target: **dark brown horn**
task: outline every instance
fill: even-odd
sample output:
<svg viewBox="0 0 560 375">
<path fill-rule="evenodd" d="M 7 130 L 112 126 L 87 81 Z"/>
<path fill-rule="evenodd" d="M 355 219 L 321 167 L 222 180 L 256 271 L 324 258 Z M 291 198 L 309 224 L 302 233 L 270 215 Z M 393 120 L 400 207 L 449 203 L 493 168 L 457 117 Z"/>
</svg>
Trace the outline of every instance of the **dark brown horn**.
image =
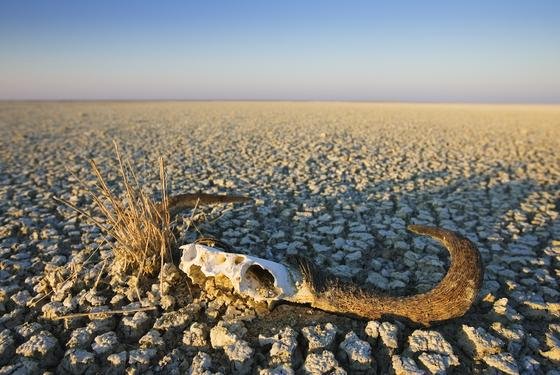
<svg viewBox="0 0 560 375">
<path fill-rule="evenodd" d="M 189 193 L 185 194 L 181 194 L 169 197 L 167 206 L 171 217 L 177 214 L 182 210 L 199 206 L 204 206 L 214 204 L 222 204 L 248 202 L 253 200 L 252 198 L 244 196 L 232 195 L 222 195 L 198 193 Z M 158 210 L 162 210 L 164 205 L 161 203 L 157 206 Z"/>
<path fill-rule="evenodd" d="M 348 283 L 344 283 L 339 280 L 322 276 L 308 264 L 299 267 L 314 294 L 315 299 L 310 301 L 312 306 L 328 311 L 347 314 L 369 319 L 379 319 L 385 316 L 400 317 L 427 326 L 464 315 L 471 306 L 480 290 L 483 278 L 483 268 L 479 252 L 472 242 L 456 233 L 445 229 L 420 225 L 410 225 L 407 229 L 417 234 L 426 235 L 439 241 L 450 253 L 450 267 L 446 275 L 436 287 L 425 293 L 409 296 L 399 297 L 376 294 Z"/>
</svg>

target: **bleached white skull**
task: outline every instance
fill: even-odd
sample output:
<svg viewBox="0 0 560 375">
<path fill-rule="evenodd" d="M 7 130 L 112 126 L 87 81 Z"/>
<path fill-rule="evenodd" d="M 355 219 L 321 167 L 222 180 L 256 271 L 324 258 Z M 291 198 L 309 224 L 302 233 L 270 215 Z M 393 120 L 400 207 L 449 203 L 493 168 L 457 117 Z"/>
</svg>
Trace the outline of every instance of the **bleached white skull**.
<svg viewBox="0 0 560 375">
<path fill-rule="evenodd" d="M 273 301 L 283 299 L 291 299 L 297 292 L 297 283 L 301 277 L 286 266 L 278 263 L 252 256 L 235 253 L 230 253 L 214 248 L 195 243 L 182 246 L 182 256 L 179 268 L 192 279 L 195 272 L 199 270 L 207 277 L 224 276 L 230 281 L 237 293 L 249 296 L 258 301 Z"/>
</svg>

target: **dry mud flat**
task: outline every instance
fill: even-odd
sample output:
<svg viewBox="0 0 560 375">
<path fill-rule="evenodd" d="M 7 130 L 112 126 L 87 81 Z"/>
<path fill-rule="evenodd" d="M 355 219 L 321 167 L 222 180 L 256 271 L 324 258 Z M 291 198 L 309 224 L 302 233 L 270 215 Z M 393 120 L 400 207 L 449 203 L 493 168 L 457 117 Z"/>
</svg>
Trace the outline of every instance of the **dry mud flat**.
<svg viewBox="0 0 560 375">
<path fill-rule="evenodd" d="M 0 373 L 241 373 L 279 374 L 300 373 L 457 373 L 560 374 L 560 293 L 558 289 L 560 258 L 560 107 L 425 105 L 345 103 L 0 103 Z M 429 328 L 414 327 L 399 321 L 363 321 L 284 303 L 269 312 L 265 306 L 235 297 L 209 280 L 206 290 L 189 289 L 185 275 L 169 266 L 164 273 L 165 283 L 135 286 L 135 275 L 111 275 L 112 254 L 99 231 L 75 212 L 53 201 L 53 196 L 62 197 L 89 211 L 93 206 L 91 198 L 70 172 L 92 185 L 94 181 L 87 159 L 94 158 L 116 191 L 120 183 L 111 140 L 119 141 L 124 155 L 132 161 L 144 187 L 158 197 L 157 157 L 163 156 L 167 163 L 172 192 L 234 192 L 255 197 L 254 205 L 215 207 L 180 220 L 181 243 L 191 242 L 198 234 L 185 228 L 194 220 L 201 233 L 222 239 L 241 252 L 282 262 L 293 253 L 307 256 L 325 270 L 367 287 L 397 295 L 427 291 L 443 278 L 448 262 L 446 253 L 437 243 L 406 233 L 405 226 L 413 223 L 437 225 L 463 233 L 479 247 L 485 266 L 483 289 L 473 308 L 464 317 Z M 55 321 L 60 315 L 138 308 L 155 305 L 156 309 L 124 314 L 100 314 Z"/>
</svg>

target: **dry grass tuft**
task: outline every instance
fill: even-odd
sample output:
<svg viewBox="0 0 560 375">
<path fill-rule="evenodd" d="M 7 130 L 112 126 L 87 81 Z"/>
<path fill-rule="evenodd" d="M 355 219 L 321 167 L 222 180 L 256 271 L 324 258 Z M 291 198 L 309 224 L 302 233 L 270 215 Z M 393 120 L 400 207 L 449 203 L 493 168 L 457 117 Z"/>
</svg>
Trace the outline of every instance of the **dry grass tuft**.
<svg viewBox="0 0 560 375">
<path fill-rule="evenodd" d="M 175 242 L 168 205 L 167 185 L 163 159 L 159 158 L 159 167 L 162 196 L 162 204 L 156 203 L 143 191 L 129 162 L 123 160 L 116 144 L 115 150 L 119 165 L 119 170 L 124 189 L 123 197 L 119 197 L 110 189 L 97 165 L 94 160 L 90 160 L 91 167 L 97 179 L 95 189 L 86 188 L 91 195 L 95 204 L 106 221 L 102 222 L 68 202 L 64 202 L 77 211 L 91 219 L 100 229 L 105 234 L 113 238 L 112 247 L 114 255 L 114 261 L 111 268 L 113 272 L 135 273 L 139 280 L 143 276 L 151 277 L 156 275 L 166 261 L 171 260 L 171 255 L 170 251 Z"/>
</svg>

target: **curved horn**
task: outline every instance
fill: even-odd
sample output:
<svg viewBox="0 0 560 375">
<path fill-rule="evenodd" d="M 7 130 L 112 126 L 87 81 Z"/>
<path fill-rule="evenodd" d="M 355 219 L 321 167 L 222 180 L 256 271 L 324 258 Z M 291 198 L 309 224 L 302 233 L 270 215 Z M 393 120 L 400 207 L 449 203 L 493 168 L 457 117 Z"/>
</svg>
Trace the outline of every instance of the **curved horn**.
<svg viewBox="0 0 560 375">
<path fill-rule="evenodd" d="M 222 204 L 252 201 L 252 198 L 244 196 L 232 195 L 222 195 L 198 193 L 189 193 L 185 194 L 181 194 L 169 197 L 167 204 L 168 209 L 171 216 L 174 216 L 182 210 L 199 206 L 203 206 L 213 204 Z M 156 208 L 161 212 L 164 207 L 164 203 L 159 203 Z"/>
<path fill-rule="evenodd" d="M 311 292 L 311 306 L 328 311 L 347 314 L 369 319 L 378 319 L 384 316 L 402 317 L 425 326 L 464 315 L 474 301 L 481 287 L 483 276 L 483 269 L 479 252 L 472 242 L 456 233 L 445 229 L 420 225 L 410 225 L 407 229 L 417 234 L 426 235 L 439 241 L 449 252 L 451 265 L 446 275 L 436 287 L 425 293 L 409 296 L 400 297 L 381 295 L 366 291 L 352 284 L 342 282 L 334 278 L 326 278 L 311 265 L 305 261 L 300 261 L 300 270 Z"/>
</svg>

